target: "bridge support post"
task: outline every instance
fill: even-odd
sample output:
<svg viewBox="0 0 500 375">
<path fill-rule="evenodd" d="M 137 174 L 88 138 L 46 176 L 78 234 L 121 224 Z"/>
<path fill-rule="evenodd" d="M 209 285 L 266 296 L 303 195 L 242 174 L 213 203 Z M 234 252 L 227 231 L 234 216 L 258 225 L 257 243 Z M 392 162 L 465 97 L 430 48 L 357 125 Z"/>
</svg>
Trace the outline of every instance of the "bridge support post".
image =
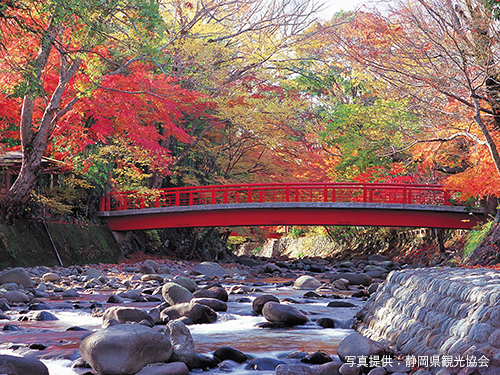
<svg viewBox="0 0 500 375">
<path fill-rule="evenodd" d="M 439 249 L 440 253 L 444 253 L 445 252 L 444 239 L 443 229 L 439 228 L 435 228 L 435 235 L 438 242 Z"/>
</svg>

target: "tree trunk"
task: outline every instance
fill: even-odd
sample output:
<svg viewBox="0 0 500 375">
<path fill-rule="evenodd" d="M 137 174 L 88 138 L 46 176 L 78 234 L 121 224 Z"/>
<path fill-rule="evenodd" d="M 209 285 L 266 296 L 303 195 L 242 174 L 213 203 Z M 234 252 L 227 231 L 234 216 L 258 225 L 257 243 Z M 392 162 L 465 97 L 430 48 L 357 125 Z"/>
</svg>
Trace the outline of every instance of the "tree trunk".
<svg viewBox="0 0 500 375">
<path fill-rule="evenodd" d="M 22 165 L 20 175 L 0 203 L 1 214 L 4 219 L 10 222 L 18 215 L 24 205 L 29 199 L 31 193 L 36 185 L 41 165 L 42 158 L 46 150 L 50 136 L 58 120 L 71 109 L 78 99 L 77 96 L 67 104 L 63 110 L 59 108 L 62 97 L 70 80 L 75 74 L 81 62 L 80 58 L 75 58 L 68 67 L 68 60 L 64 53 L 60 52 L 60 73 L 58 85 L 53 92 L 45 107 L 44 113 L 39 121 L 38 130 L 34 131 L 33 111 L 38 93 L 38 88 L 42 87 L 42 74 L 47 62 L 54 43 L 61 30 L 61 26 L 50 24 L 40 43 L 40 49 L 33 63 L 35 71 L 23 100 L 20 124 L 21 143 L 23 152 Z"/>
</svg>

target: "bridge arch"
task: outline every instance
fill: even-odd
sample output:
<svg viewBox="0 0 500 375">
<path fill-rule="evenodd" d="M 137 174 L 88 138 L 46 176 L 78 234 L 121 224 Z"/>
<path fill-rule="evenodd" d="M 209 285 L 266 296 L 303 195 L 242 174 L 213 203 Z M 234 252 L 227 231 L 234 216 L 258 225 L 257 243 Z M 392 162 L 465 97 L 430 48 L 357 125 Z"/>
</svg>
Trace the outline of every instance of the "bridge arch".
<svg viewBox="0 0 500 375">
<path fill-rule="evenodd" d="M 411 227 L 471 229 L 484 219 L 483 211 L 478 208 L 471 210 L 457 203 L 459 192 L 446 189 L 441 185 L 377 184 L 335 183 L 300 183 L 296 184 L 259 184 L 207 186 L 151 190 L 146 192 L 126 192 L 111 194 L 101 200 L 99 215 L 115 231 L 146 229 L 192 227 L 237 226 L 328 225 Z"/>
</svg>

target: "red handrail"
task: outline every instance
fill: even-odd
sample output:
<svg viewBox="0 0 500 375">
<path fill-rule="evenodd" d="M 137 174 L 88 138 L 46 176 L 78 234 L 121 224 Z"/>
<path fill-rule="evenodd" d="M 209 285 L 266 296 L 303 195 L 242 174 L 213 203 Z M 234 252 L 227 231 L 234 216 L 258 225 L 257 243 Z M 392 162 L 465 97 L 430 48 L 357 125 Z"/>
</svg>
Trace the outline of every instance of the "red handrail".
<svg viewBox="0 0 500 375">
<path fill-rule="evenodd" d="M 108 194 L 102 197 L 100 204 L 100 211 L 116 211 L 129 209 L 152 208 L 180 206 L 210 205 L 240 203 L 309 202 L 355 202 L 437 205 L 451 205 L 451 201 L 458 195 L 457 191 L 445 189 L 443 185 L 364 183 L 278 183 L 276 184 L 248 184 L 203 186 L 172 188 L 149 190 L 145 192 L 131 191 Z"/>
</svg>

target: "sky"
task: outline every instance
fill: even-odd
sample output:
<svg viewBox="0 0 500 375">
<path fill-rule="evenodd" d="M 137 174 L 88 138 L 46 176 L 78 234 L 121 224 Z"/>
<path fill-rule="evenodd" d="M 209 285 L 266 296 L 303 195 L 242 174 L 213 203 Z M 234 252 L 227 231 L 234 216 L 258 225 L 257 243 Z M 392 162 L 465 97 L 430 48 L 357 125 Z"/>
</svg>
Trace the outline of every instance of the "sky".
<svg viewBox="0 0 500 375">
<path fill-rule="evenodd" d="M 364 4 L 370 4 L 370 0 L 324 0 L 325 8 L 324 12 L 321 14 L 321 18 L 325 19 L 329 19 L 337 12 L 342 10 L 345 11 L 356 10 Z"/>
</svg>

